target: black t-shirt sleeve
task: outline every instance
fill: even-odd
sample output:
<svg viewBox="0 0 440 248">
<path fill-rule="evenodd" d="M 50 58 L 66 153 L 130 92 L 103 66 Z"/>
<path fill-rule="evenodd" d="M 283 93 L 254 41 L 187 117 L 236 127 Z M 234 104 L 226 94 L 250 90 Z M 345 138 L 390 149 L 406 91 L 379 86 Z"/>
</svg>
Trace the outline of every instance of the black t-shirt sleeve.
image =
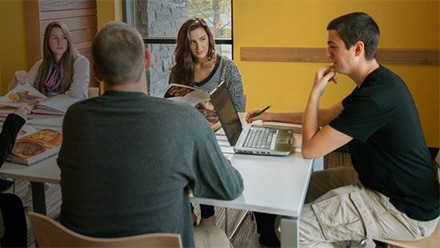
<svg viewBox="0 0 440 248">
<path fill-rule="evenodd" d="M 14 146 L 17 135 L 22 126 L 25 124 L 25 120 L 19 116 L 15 114 L 9 114 L 6 118 L 5 123 L 4 121 L 3 126 L 0 135 L 0 166 L 3 164 L 9 154 L 12 150 L 13 146 Z"/>
</svg>

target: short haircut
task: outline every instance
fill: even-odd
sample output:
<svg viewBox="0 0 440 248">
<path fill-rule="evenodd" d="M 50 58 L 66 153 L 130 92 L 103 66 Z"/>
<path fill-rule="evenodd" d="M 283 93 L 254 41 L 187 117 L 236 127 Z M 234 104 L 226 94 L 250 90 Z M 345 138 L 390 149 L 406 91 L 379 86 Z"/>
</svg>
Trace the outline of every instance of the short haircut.
<svg viewBox="0 0 440 248">
<path fill-rule="evenodd" d="M 95 66 L 100 71 L 105 82 L 110 85 L 116 85 L 136 82 L 140 80 L 145 67 L 145 46 L 142 37 L 136 30 L 124 23 L 115 21 L 105 24 L 97 34 L 92 44 L 92 54 Z"/>
<path fill-rule="evenodd" d="M 336 30 L 339 35 L 345 44 L 346 48 L 348 49 L 358 41 L 362 41 L 365 45 L 365 56 L 367 60 L 373 60 L 376 56 L 380 35 L 379 28 L 377 24 L 368 14 L 360 12 L 354 12 L 339 17 L 329 22 L 327 26 L 327 30 Z"/>
</svg>

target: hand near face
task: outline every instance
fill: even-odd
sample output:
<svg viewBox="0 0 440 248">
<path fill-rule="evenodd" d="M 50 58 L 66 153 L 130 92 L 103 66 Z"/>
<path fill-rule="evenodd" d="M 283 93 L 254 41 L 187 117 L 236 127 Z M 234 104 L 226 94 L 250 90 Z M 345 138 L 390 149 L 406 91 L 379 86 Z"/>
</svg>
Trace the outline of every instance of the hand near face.
<svg viewBox="0 0 440 248">
<path fill-rule="evenodd" d="M 316 72 L 313 86 L 312 91 L 312 92 L 316 92 L 320 97 L 322 95 L 329 81 L 334 81 L 332 82 L 337 83 L 336 73 L 333 67 L 328 65 L 321 68 Z"/>
</svg>

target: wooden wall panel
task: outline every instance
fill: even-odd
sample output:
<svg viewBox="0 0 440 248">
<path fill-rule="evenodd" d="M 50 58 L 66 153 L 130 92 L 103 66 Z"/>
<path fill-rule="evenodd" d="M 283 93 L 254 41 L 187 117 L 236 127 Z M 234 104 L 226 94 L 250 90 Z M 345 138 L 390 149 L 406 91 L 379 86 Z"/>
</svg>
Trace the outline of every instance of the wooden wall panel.
<svg viewBox="0 0 440 248">
<path fill-rule="evenodd" d="M 45 19 L 41 19 L 40 28 L 42 30 L 46 29 L 45 28 L 48 24 L 49 23 L 54 20 L 60 20 L 68 26 L 70 31 L 89 29 L 96 29 L 97 25 L 97 20 L 96 15 L 91 15 L 89 16 L 76 16 L 74 17 L 70 16 L 70 18 L 57 18 Z"/>
<path fill-rule="evenodd" d="M 326 57 L 326 48 L 304 48 L 282 47 L 241 47 L 240 51 L 241 61 L 261 61 L 284 62 L 312 62 L 325 63 L 331 61 Z M 378 49 L 377 60 L 384 64 L 399 64 L 422 65 L 440 65 L 440 51 L 436 49 Z"/>
<path fill-rule="evenodd" d="M 86 9 L 95 8 L 96 10 L 96 1 L 94 0 L 72 0 L 68 1 L 64 0 L 39 0 L 40 4 L 40 9 L 42 12 L 55 11 L 63 10 L 82 9 Z"/>
<path fill-rule="evenodd" d="M 92 63 L 92 58 L 90 49 L 94 37 L 97 32 L 97 5 L 96 0 L 73 0 L 69 1 L 61 0 L 29 0 L 24 2 L 26 18 L 26 26 L 28 45 L 28 64 L 29 68 L 42 57 L 42 44 L 44 36 L 44 32 L 47 25 L 52 21 L 56 20 L 65 23 L 70 31 L 75 47 L 79 50 L 81 54 L 88 58 Z M 96 86 L 99 84 L 91 77 L 90 86 Z"/>
</svg>

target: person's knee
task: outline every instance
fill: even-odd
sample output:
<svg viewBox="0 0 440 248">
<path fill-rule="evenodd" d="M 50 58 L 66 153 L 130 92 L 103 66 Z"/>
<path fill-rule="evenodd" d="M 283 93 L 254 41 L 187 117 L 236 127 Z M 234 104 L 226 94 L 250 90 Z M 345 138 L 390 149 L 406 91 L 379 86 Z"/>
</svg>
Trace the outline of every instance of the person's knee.
<svg viewBox="0 0 440 248">
<path fill-rule="evenodd" d="M 1 194 L 0 195 L 0 207 L 5 208 L 16 208 L 23 207 L 21 199 L 17 195 L 8 193 L 3 193 Z"/>
<path fill-rule="evenodd" d="M 194 226 L 194 236 L 195 244 L 197 248 L 222 247 L 232 247 L 231 243 L 224 232 L 219 228 L 217 226 L 209 225 L 197 225 L 199 226 Z"/>
</svg>

